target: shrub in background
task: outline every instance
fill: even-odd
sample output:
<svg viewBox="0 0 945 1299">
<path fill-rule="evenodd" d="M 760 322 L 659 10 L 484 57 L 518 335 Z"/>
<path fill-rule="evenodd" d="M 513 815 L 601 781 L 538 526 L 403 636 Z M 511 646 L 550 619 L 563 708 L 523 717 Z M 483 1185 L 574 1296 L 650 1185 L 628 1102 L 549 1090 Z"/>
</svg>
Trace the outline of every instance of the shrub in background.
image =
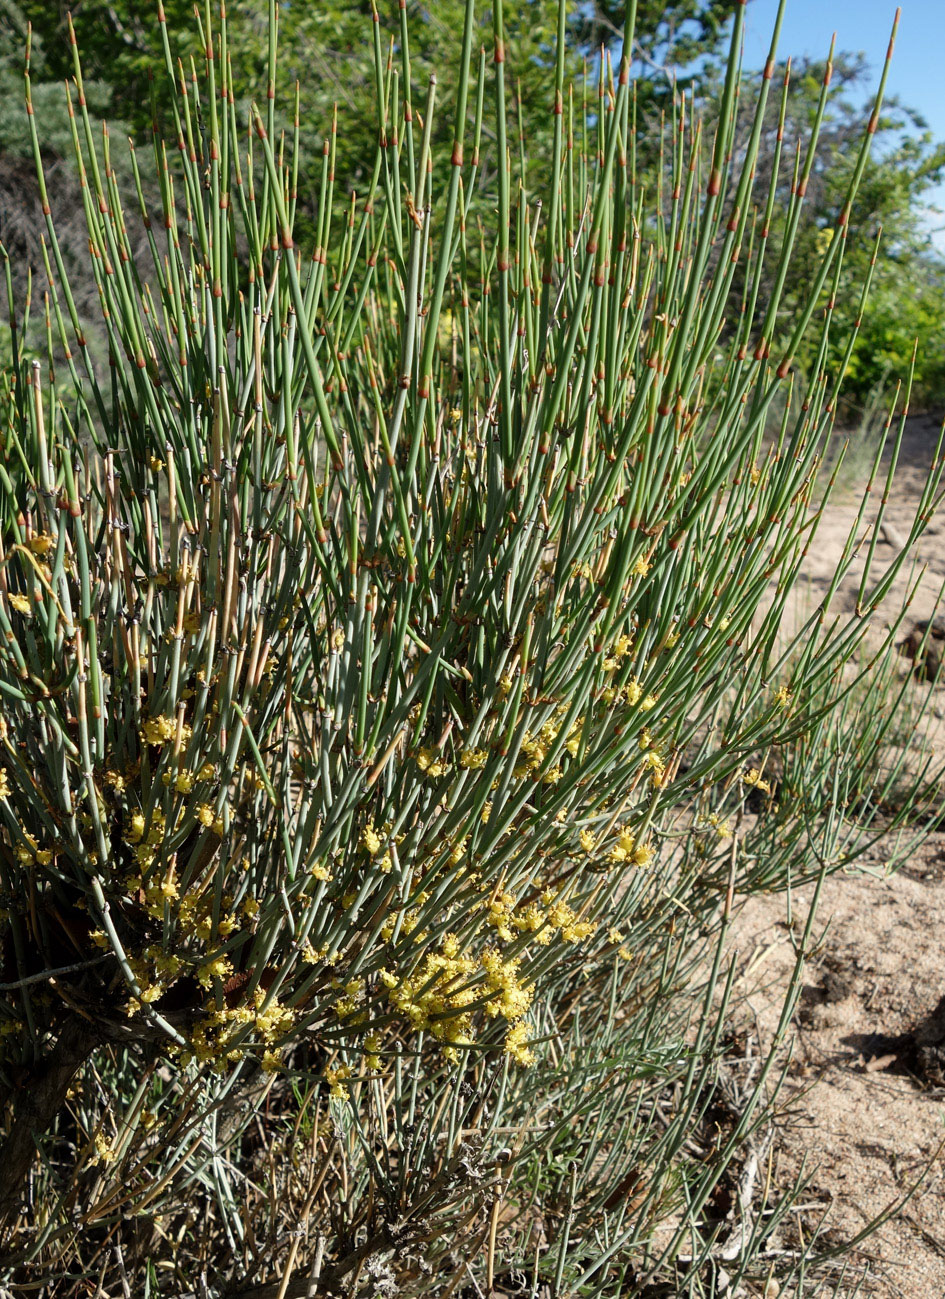
<svg viewBox="0 0 945 1299">
<path fill-rule="evenodd" d="M 45 239 L 47 283 L 29 306 L 10 300 L 11 363 L 4 386 L 0 592 L 3 1184 L 4 1284 L 66 1294 L 89 1282 L 151 1295 L 211 1294 L 329 1294 L 634 1294 L 668 1278 L 678 1294 L 710 1294 L 719 1265 L 711 1194 L 768 1109 L 814 915 L 802 936 L 778 1035 L 725 1134 L 705 1139 L 732 977 L 721 946 L 736 895 L 824 879 L 875 837 L 888 783 L 874 762 L 885 735 L 855 701 L 892 655 L 895 626 L 857 651 L 941 493 L 937 458 L 904 552 L 883 568 L 870 545 L 855 616 L 834 614 L 831 599 L 855 560 L 852 536 L 830 593 L 798 630 L 783 617 L 831 490 L 818 480 L 839 383 L 822 365 L 833 337 L 830 309 L 813 326 L 818 357 L 798 415 L 765 430 L 825 286 L 837 286 L 867 135 L 808 302 L 796 311 L 787 350 L 769 355 L 826 94 L 799 155 L 770 297 L 758 300 L 777 185 L 753 196 L 751 170 L 772 80 L 762 78 L 747 147 L 733 169 L 740 12 L 716 132 L 708 141 L 680 97 L 665 131 L 672 183 L 653 193 L 638 181 L 629 68 L 604 69 L 594 113 L 567 94 L 561 9 L 552 114 L 554 183 L 537 206 L 508 127 L 501 0 L 496 0 L 492 63 L 473 52 L 474 8 L 467 5 L 449 177 L 434 209 L 429 141 L 441 108 L 432 78 L 400 132 L 401 94 L 412 78 L 406 41 L 391 61 L 373 24 L 379 138 L 369 182 L 342 224 L 333 219 L 333 144 L 325 146 L 315 247 L 294 245 L 298 137 L 277 135 L 272 98 L 246 138 L 237 127 L 224 15 L 201 18 L 202 69 L 178 65 L 162 25 L 175 131 L 152 148 L 162 205 L 150 207 L 135 153 L 136 193 L 119 192 L 109 134 L 88 117 L 78 54 L 69 98 L 92 259 L 110 351 L 107 373 L 90 360 L 49 215 Z M 766 1257 L 766 1244 L 791 1201 L 785 1192 L 756 1217 L 725 1266 L 733 1280 L 804 1275 L 816 1246 Z M 748 261 L 741 321 L 718 352 L 738 257 Z M 49 354 L 42 364 L 21 354 L 28 310 L 44 314 Z M 482 140 L 494 137 L 495 195 L 476 199 Z M 145 275 L 129 250 L 130 230 L 142 221 L 153 260 Z M 925 770 L 887 816 L 882 828 L 909 820 Z M 271 6 L 269 84 L 275 84 L 277 10 Z M 41 128 L 30 111 L 39 174 Z"/>
<path fill-rule="evenodd" d="M 891 388 L 913 366 L 911 408 L 934 410 L 943 403 L 945 313 L 942 290 L 945 260 L 931 238 L 938 215 L 927 199 L 945 174 L 945 144 L 936 141 L 920 116 L 892 98 L 873 119 L 874 102 L 861 89 L 870 86 L 864 59 L 838 51 L 831 54 L 830 81 L 817 154 L 804 191 L 803 215 L 792 238 L 792 272 L 781 299 L 787 338 L 794 315 L 808 300 L 819 274 L 823 252 L 833 235 L 836 212 L 845 200 L 858 159 L 858 143 L 866 129 L 874 132 L 872 149 L 853 198 L 849 221 L 860 237 L 845 249 L 845 273 L 836 295 L 825 285 L 819 307 L 833 301 L 834 329 L 826 360 L 833 373 L 842 364 L 851 332 L 857 332 L 852 352 L 844 363 L 838 423 L 854 428 L 867 414 L 876 392 Z M 828 68 L 825 60 L 793 59 L 776 65 L 774 77 L 785 85 L 782 101 L 769 103 L 756 158 L 756 185 L 766 187 L 785 140 L 795 140 L 815 117 Z M 784 238 L 792 172 L 782 167 L 777 202 L 772 212 L 768 240 L 780 248 Z M 819 363 L 816 331 L 798 347 L 796 366 L 805 376 Z M 712 80 L 700 76 L 700 101 L 712 113 Z M 859 285 L 871 274 L 870 298 L 861 319 Z M 764 302 L 776 281 L 773 264 L 759 287 Z M 735 134 L 736 157 L 747 139 L 750 125 L 746 120 Z M 742 266 L 736 270 L 734 291 L 742 289 Z"/>
</svg>

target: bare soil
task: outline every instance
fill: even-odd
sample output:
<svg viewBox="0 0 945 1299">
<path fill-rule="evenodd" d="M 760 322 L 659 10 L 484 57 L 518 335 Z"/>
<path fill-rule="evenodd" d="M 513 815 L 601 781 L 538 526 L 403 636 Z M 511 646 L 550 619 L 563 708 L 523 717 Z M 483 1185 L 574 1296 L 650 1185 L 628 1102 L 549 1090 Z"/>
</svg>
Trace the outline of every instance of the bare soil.
<svg viewBox="0 0 945 1299">
<path fill-rule="evenodd" d="M 938 833 L 909 848 L 899 869 L 887 874 L 888 858 L 901 854 L 902 845 L 879 841 L 855 870 L 829 879 L 824 886 L 800 999 L 792 1024 L 791 1060 L 768 1166 L 773 1186 L 788 1186 L 803 1167 L 811 1177 L 799 1206 L 784 1229 L 787 1245 L 805 1239 L 826 1213 L 822 1243 L 848 1242 L 923 1179 L 900 1213 L 858 1245 L 841 1291 L 881 1299 L 944 1299 L 945 1284 L 945 833 Z M 776 1026 L 813 890 L 809 885 L 796 894 L 754 897 L 745 903 L 734 925 L 731 942 L 739 967 L 740 1028 L 761 1050 Z M 938 439 L 940 424 L 928 418 L 910 420 L 877 549 L 877 559 L 888 561 L 909 533 Z M 830 504 L 806 563 L 807 596 L 815 601 L 826 590 L 858 513 L 862 479 Z M 917 547 L 918 565 L 925 565 L 902 634 L 938 615 L 937 600 L 945 575 L 945 518 L 935 518 Z M 914 672 L 917 688 L 933 691 L 925 735 L 909 737 L 916 751 L 926 739 L 945 750 L 945 684 L 925 684 L 923 666 L 903 658 L 903 673 Z M 901 575 L 880 613 L 893 620 L 909 585 L 920 576 L 917 566 Z M 861 558 L 838 594 L 839 608 L 854 609 Z M 865 541 L 883 489 L 879 482 L 860 528 Z"/>
</svg>

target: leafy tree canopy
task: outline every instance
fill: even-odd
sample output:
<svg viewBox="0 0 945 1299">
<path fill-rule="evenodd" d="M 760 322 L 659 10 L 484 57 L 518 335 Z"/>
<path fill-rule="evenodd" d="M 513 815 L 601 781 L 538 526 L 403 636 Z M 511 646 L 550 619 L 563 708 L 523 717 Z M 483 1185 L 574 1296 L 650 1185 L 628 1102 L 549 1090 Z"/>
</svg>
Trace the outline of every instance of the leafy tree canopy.
<svg viewBox="0 0 945 1299">
<path fill-rule="evenodd" d="M 838 326 L 856 320 L 855 289 L 868 271 L 870 236 L 881 226 L 884 234 L 873 280 L 872 304 L 848 370 L 852 389 L 861 397 L 909 360 L 914 338 L 920 339 L 920 387 L 945 392 L 943 260 L 929 240 L 928 194 L 945 172 L 945 144 L 935 141 L 918 115 L 893 99 L 885 107 L 850 225 L 864 234 L 846 252 L 851 301 L 838 304 Z M 302 237 L 313 229 L 323 146 L 337 110 L 336 160 L 337 198 L 364 189 L 373 164 L 376 140 L 371 0 L 322 0 L 317 6 L 285 0 L 278 7 L 277 103 L 291 105 L 296 83 L 299 96 L 299 228 Z M 31 167 L 22 93 L 22 65 L 28 27 L 32 26 L 33 98 L 50 158 L 72 153 L 64 87 L 74 73 L 64 0 L 0 0 L 0 151 L 9 185 L 0 185 L 0 240 L 29 243 L 33 222 L 22 201 Z M 135 138 L 148 139 L 155 112 L 167 131 L 170 110 L 161 25 L 141 0 L 75 0 L 71 15 L 82 57 L 87 98 L 95 116 L 107 116 L 117 137 L 122 124 Z M 723 49 L 736 0 L 639 0 L 634 50 L 639 100 L 637 149 L 641 162 L 656 165 L 660 110 L 671 102 L 673 78 L 688 86 L 710 125 L 719 88 L 715 55 Z M 840 203 L 857 140 L 866 127 L 873 76 L 860 57 L 836 55 L 819 159 L 810 181 L 794 264 L 798 296 L 807 291 L 822 255 L 821 232 Z M 385 0 L 378 18 L 382 57 L 402 67 L 404 28 L 409 42 L 411 111 L 425 114 L 430 70 L 437 74 L 432 146 L 439 158 L 450 149 L 464 0 L 408 0 L 403 16 L 390 0 Z M 556 0 L 524 0 L 505 9 L 507 76 L 525 134 L 512 151 L 527 161 L 529 186 L 541 185 L 551 154 Z M 618 52 L 625 18 L 623 0 L 585 0 L 573 8 L 565 33 L 577 123 L 584 93 L 593 107 L 601 47 Z M 251 100 L 265 101 L 270 13 L 267 0 L 230 0 L 226 13 L 238 118 L 248 126 Z M 787 136 L 803 140 L 815 115 L 825 65 L 804 60 L 793 68 L 788 98 Z M 163 0 L 170 49 L 185 75 L 204 58 L 191 0 Z M 488 65 L 492 59 L 492 6 L 484 2 L 478 8 L 476 43 Z M 756 192 L 762 192 L 776 132 L 777 97 L 773 95 Z M 494 141 L 485 125 L 479 183 L 489 189 L 495 176 Z M 404 103 L 390 110 L 392 127 L 399 127 Z M 116 147 L 112 155 L 120 169 L 126 151 Z"/>
</svg>

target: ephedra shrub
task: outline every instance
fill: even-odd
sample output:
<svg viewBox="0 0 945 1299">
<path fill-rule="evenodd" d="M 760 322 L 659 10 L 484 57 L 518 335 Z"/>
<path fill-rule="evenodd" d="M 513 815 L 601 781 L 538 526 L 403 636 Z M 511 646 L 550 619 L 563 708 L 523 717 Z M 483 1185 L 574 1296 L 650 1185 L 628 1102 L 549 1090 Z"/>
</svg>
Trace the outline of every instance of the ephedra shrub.
<svg viewBox="0 0 945 1299">
<path fill-rule="evenodd" d="M 118 192 L 110 138 L 88 119 L 78 52 L 69 97 L 108 367 L 91 358 L 49 217 L 34 299 L 49 356 L 28 360 L 29 304 L 10 302 L 11 357 L 4 385 L 0 596 L 3 1177 L 4 1282 L 14 1293 L 267 1294 L 379 1294 L 633 1295 L 660 1281 L 681 1294 L 709 1293 L 717 1270 L 712 1194 L 767 1109 L 799 976 L 788 990 L 779 1035 L 726 1132 L 703 1141 L 731 983 L 720 942 L 738 896 L 814 880 L 850 862 L 879 828 L 878 727 L 854 725 L 849 693 L 888 663 L 895 627 L 860 650 L 908 550 L 885 568 L 870 547 L 854 615 L 833 614 L 831 601 L 854 556 L 852 540 L 831 590 L 800 627 L 784 615 L 831 490 L 819 477 L 838 381 L 819 366 L 772 436 L 769 414 L 810 331 L 826 357 L 852 188 L 805 308 L 786 327 L 778 312 L 825 99 L 808 139 L 784 144 L 794 181 L 783 246 L 766 245 L 776 188 L 754 194 L 752 165 L 771 78 L 761 78 L 755 105 L 737 105 L 739 12 L 717 128 L 708 140 L 682 97 L 667 125 L 662 183 L 643 184 L 628 66 L 603 70 L 597 116 L 575 109 L 560 45 L 549 100 L 552 179 L 538 206 L 510 142 L 501 2 L 493 13 L 494 57 L 474 53 L 480 14 L 468 5 L 456 104 L 439 105 L 433 78 L 401 113 L 411 73 L 405 10 L 389 57 L 373 22 L 379 142 L 365 191 L 339 202 L 328 134 L 313 248 L 294 245 L 298 128 L 282 133 L 272 98 L 243 125 L 228 74 L 225 14 L 202 16 L 203 67 L 179 67 L 160 12 L 176 116 L 149 156 L 133 154 L 134 191 Z M 732 1283 L 808 1267 L 810 1251 L 765 1250 L 790 1197 L 773 1193 L 725 1261 Z M 456 123 L 448 175 L 431 170 L 431 124 L 444 112 Z M 940 495 L 938 461 L 917 510 L 912 546 Z M 747 149 L 730 156 L 737 111 L 753 122 Z M 729 292 L 737 257 L 747 260 L 744 295 L 733 312 Z M 130 255 L 130 230 L 144 223 L 149 265 Z M 773 258 L 775 291 L 762 302 L 757 289 Z M 42 184 L 42 125 L 29 112 Z M 269 81 L 278 55 L 272 6 Z"/>
</svg>

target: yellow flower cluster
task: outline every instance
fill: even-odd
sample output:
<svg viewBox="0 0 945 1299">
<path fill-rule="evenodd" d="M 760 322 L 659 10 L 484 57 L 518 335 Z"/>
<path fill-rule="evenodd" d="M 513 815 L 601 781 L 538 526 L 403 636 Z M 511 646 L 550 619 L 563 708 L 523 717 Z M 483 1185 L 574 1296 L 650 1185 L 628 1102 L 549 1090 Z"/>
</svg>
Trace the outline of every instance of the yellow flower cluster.
<svg viewBox="0 0 945 1299">
<path fill-rule="evenodd" d="M 34 534 L 29 540 L 28 545 L 30 550 L 33 554 L 41 556 L 50 552 L 55 545 L 55 538 L 50 534 L 46 533 Z"/>
<path fill-rule="evenodd" d="M 393 860 L 390 851 L 385 851 L 385 845 L 390 829 L 389 823 L 378 832 L 372 823 L 368 823 L 361 832 L 361 845 L 370 856 L 377 859 L 375 864 L 382 873 L 388 873 L 392 870 Z"/>
<path fill-rule="evenodd" d="M 344 1099 L 348 1094 L 346 1090 L 341 1084 L 352 1076 L 352 1069 L 348 1066 L 343 1064 L 338 1066 L 325 1068 L 323 1076 L 329 1085 L 329 1093 L 332 1098 L 339 1099 Z"/>
<path fill-rule="evenodd" d="M 197 978 L 201 985 L 207 990 L 211 988 L 214 980 L 225 981 L 233 972 L 233 965 L 229 958 L 221 955 L 201 965 L 197 970 Z"/>
<path fill-rule="evenodd" d="M 133 847 L 136 861 L 141 870 L 147 869 L 154 861 L 159 846 L 165 838 L 166 822 L 163 812 L 155 807 L 148 827 L 144 814 L 140 811 L 134 812 L 131 817 L 129 830 L 125 836 L 126 842 Z"/>
<path fill-rule="evenodd" d="M 421 770 L 432 779 L 436 779 L 446 774 L 449 770 L 449 764 L 442 759 L 437 749 L 430 747 L 422 747 L 416 755 L 416 761 Z"/>
<path fill-rule="evenodd" d="M 366 1036 L 364 1043 L 365 1057 L 364 1055 L 365 1064 L 368 1070 L 375 1071 L 379 1070 L 381 1066 L 381 1059 L 379 1053 L 381 1044 L 379 1034 L 373 1033 Z"/>
<path fill-rule="evenodd" d="M 519 1021 L 511 1026 L 505 1038 L 504 1049 L 516 1062 L 526 1067 L 534 1063 L 536 1054 L 530 1049 L 527 1034 L 527 1027 L 524 1021 Z"/>
<path fill-rule="evenodd" d="M 204 1020 L 191 1031 L 189 1049 L 183 1053 L 182 1062 L 186 1064 L 193 1060 L 204 1063 L 219 1071 L 242 1058 L 252 1046 L 261 1044 L 264 1048 L 261 1064 L 265 1071 L 272 1072 L 281 1066 L 281 1058 L 275 1048 L 278 1042 L 288 1034 L 296 1020 L 296 1012 L 282 1004 L 274 997 L 263 1010 L 266 994 L 262 988 L 256 988 L 252 1005 L 242 1003 L 235 1006 L 209 1010 Z M 248 1028 L 253 1031 L 243 1040 L 238 1040 L 238 1035 Z"/>
<path fill-rule="evenodd" d="M 150 1005 L 157 1001 L 179 977 L 184 964 L 180 957 L 164 952 L 160 946 L 150 945 L 139 955 L 128 953 L 128 960 L 140 992 L 140 997 L 131 997 L 125 1009 L 126 1015 L 130 1018 L 137 1014 L 143 1004 Z M 91 936 L 98 947 L 108 947 L 108 940 L 100 930 Z"/>
<path fill-rule="evenodd" d="M 635 839 L 632 833 L 624 827 L 617 827 L 617 834 L 616 841 L 608 853 L 608 860 L 617 863 L 625 862 L 633 857 L 636 847 Z"/>
<path fill-rule="evenodd" d="M 364 1016 L 363 1012 L 359 1013 L 365 984 L 364 978 L 359 977 L 349 980 L 344 984 L 339 980 L 332 980 L 331 986 L 334 990 L 343 990 L 343 995 L 336 999 L 333 1006 L 334 1013 L 341 1018 L 349 1019 L 354 1023 L 363 1022 Z"/>
<path fill-rule="evenodd" d="M 608 928 L 608 941 L 619 949 L 616 954 L 620 959 L 628 962 L 633 959 L 631 951 L 624 943 L 624 936 L 620 929 L 615 926 Z"/>
<path fill-rule="evenodd" d="M 107 1140 L 103 1133 L 97 1132 L 94 1137 L 94 1143 L 96 1154 L 94 1162 L 106 1165 L 114 1162 L 116 1156 L 116 1152 L 113 1144 Z"/>
<path fill-rule="evenodd" d="M 165 787 L 173 786 L 176 792 L 182 794 L 190 793 L 198 781 L 211 781 L 216 773 L 212 763 L 206 763 L 195 772 L 187 769 L 180 771 L 175 775 L 166 770 L 162 775 L 162 782 Z"/>
<path fill-rule="evenodd" d="M 655 750 L 651 750 L 644 756 L 644 767 L 650 770 L 651 776 L 651 782 L 654 787 L 658 787 L 662 784 L 665 773 L 665 763 L 660 755 Z"/>
<path fill-rule="evenodd" d="M 526 731 L 521 744 L 519 759 L 513 771 L 515 778 L 523 779 L 537 772 L 546 760 L 548 752 L 558 740 L 565 714 L 565 709 L 558 709 L 552 718 L 544 723 L 536 735 Z M 567 752 L 573 756 L 577 753 L 584 717 L 579 717 L 570 726 L 564 746 Z M 541 774 L 542 783 L 556 785 L 563 776 L 562 768 L 556 763 Z"/>
<path fill-rule="evenodd" d="M 521 781 L 536 772 L 544 760 L 546 751 L 541 744 L 526 734 L 522 747 L 523 760 L 517 763 L 513 771 L 513 776 Z M 552 766 L 542 776 L 542 783 L 554 784 L 561 779 L 563 773 L 559 766 Z"/>
<path fill-rule="evenodd" d="M 517 957 L 505 961 L 496 949 L 488 949 L 482 953 L 481 964 L 486 976 L 486 986 L 493 995 L 483 1008 L 488 1018 L 502 1017 L 512 1023 L 522 1018 L 531 1006 L 534 989 L 520 983 L 518 974 L 520 961 Z"/>
<path fill-rule="evenodd" d="M 257 987 L 254 996 L 256 1010 L 255 1021 L 255 1029 L 260 1038 L 267 1046 L 271 1046 L 290 1031 L 295 1022 L 296 1012 L 281 1004 L 277 998 L 273 997 L 267 1006 L 262 1010 L 266 995 L 263 989 Z"/>
<path fill-rule="evenodd" d="M 40 849 L 34 836 L 24 831 L 24 843 L 18 844 L 15 850 L 15 855 L 20 864 L 25 866 L 31 863 L 42 865 L 50 865 L 53 859 L 53 852 L 49 849 Z"/>
<path fill-rule="evenodd" d="M 426 929 L 418 930 L 423 907 L 429 899 L 430 894 L 424 890 L 415 898 L 415 905 L 406 911 L 403 915 L 400 927 L 400 934 L 405 936 L 414 935 L 417 943 L 424 942 L 428 934 Z M 381 936 L 385 942 L 389 942 L 395 930 L 395 918 L 390 918 L 381 931 Z"/>
<path fill-rule="evenodd" d="M 730 822 L 717 813 L 710 813 L 706 819 L 706 823 L 713 828 L 720 839 L 731 839 L 733 832 Z"/>
<path fill-rule="evenodd" d="M 361 839 L 361 843 L 370 855 L 375 856 L 380 852 L 383 845 L 382 840 L 375 830 L 373 824 L 367 824 L 362 832 Z"/>
<path fill-rule="evenodd" d="M 652 693 L 644 696 L 643 688 L 637 678 L 632 678 L 622 687 L 606 687 L 601 691 L 600 698 L 608 706 L 617 703 L 626 704 L 632 708 L 639 706 L 641 711 L 649 711 L 657 705 L 659 699 Z"/>
<path fill-rule="evenodd" d="M 645 727 L 641 732 L 639 738 L 639 747 L 644 752 L 643 767 L 650 772 L 651 783 L 655 787 L 662 785 L 666 770 L 665 762 L 655 746 L 650 731 Z"/>
<path fill-rule="evenodd" d="M 391 1004 L 408 1019 L 415 1030 L 429 1031 L 443 1046 L 447 1059 L 458 1060 L 458 1048 L 472 1043 L 472 1014 L 467 1008 L 479 995 L 470 978 L 477 970 L 476 960 L 461 953 L 455 935 L 446 934 L 439 951 L 428 953 L 410 977 L 401 980 L 389 970 L 380 970 L 379 976 L 387 991 Z"/>
<path fill-rule="evenodd" d="M 195 810 L 196 817 L 200 824 L 209 829 L 222 838 L 225 824 L 223 813 L 217 813 L 209 803 L 199 803 Z"/>
<path fill-rule="evenodd" d="M 552 929 L 560 932 L 563 942 L 576 943 L 583 941 L 593 934 L 595 927 L 591 922 L 579 920 L 570 906 L 560 900 L 551 903 L 548 910 L 548 922 Z"/>
<path fill-rule="evenodd" d="M 652 848 L 646 844 L 637 844 L 634 836 L 627 828 L 618 826 L 616 830 L 616 840 L 608 853 L 608 860 L 614 863 L 630 863 L 637 866 L 645 866 L 650 864 L 654 855 Z"/>
<path fill-rule="evenodd" d="M 610 655 L 604 657 L 602 664 L 605 671 L 611 671 L 616 669 L 624 657 L 628 654 L 632 647 L 632 639 L 624 633 L 615 641 Z"/>
<path fill-rule="evenodd" d="M 493 895 L 490 901 L 486 904 L 487 920 L 496 930 L 499 938 L 505 942 L 512 942 L 516 936 L 515 931 L 533 933 L 538 944 L 545 945 L 551 941 L 555 930 L 549 928 L 546 914 L 534 901 L 518 912 L 516 898 L 510 892 L 500 890 Z"/>
<path fill-rule="evenodd" d="M 512 894 L 506 891 L 497 891 L 485 904 L 487 922 L 496 930 L 498 937 L 504 942 L 514 941 L 521 933 L 530 934 L 534 942 L 542 946 L 548 945 L 558 933 L 564 942 L 580 942 L 591 936 L 596 928 L 592 923 L 578 920 L 574 912 L 554 890 L 545 889 L 538 900 L 519 905 Z"/>
<path fill-rule="evenodd" d="M 154 746 L 160 745 L 174 738 L 177 734 L 178 724 L 177 717 L 164 715 L 146 719 L 142 724 L 142 737 L 147 744 Z M 181 724 L 181 734 L 182 742 L 186 743 L 191 737 L 191 728 L 185 724 Z"/>
<path fill-rule="evenodd" d="M 757 788 L 761 792 L 769 794 L 772 792 L 772 786 L 767 780 L 763 779 L 759 768 L 751 768 L 741 776 L 743 783 L 751 787 Z"/>
</svg>

